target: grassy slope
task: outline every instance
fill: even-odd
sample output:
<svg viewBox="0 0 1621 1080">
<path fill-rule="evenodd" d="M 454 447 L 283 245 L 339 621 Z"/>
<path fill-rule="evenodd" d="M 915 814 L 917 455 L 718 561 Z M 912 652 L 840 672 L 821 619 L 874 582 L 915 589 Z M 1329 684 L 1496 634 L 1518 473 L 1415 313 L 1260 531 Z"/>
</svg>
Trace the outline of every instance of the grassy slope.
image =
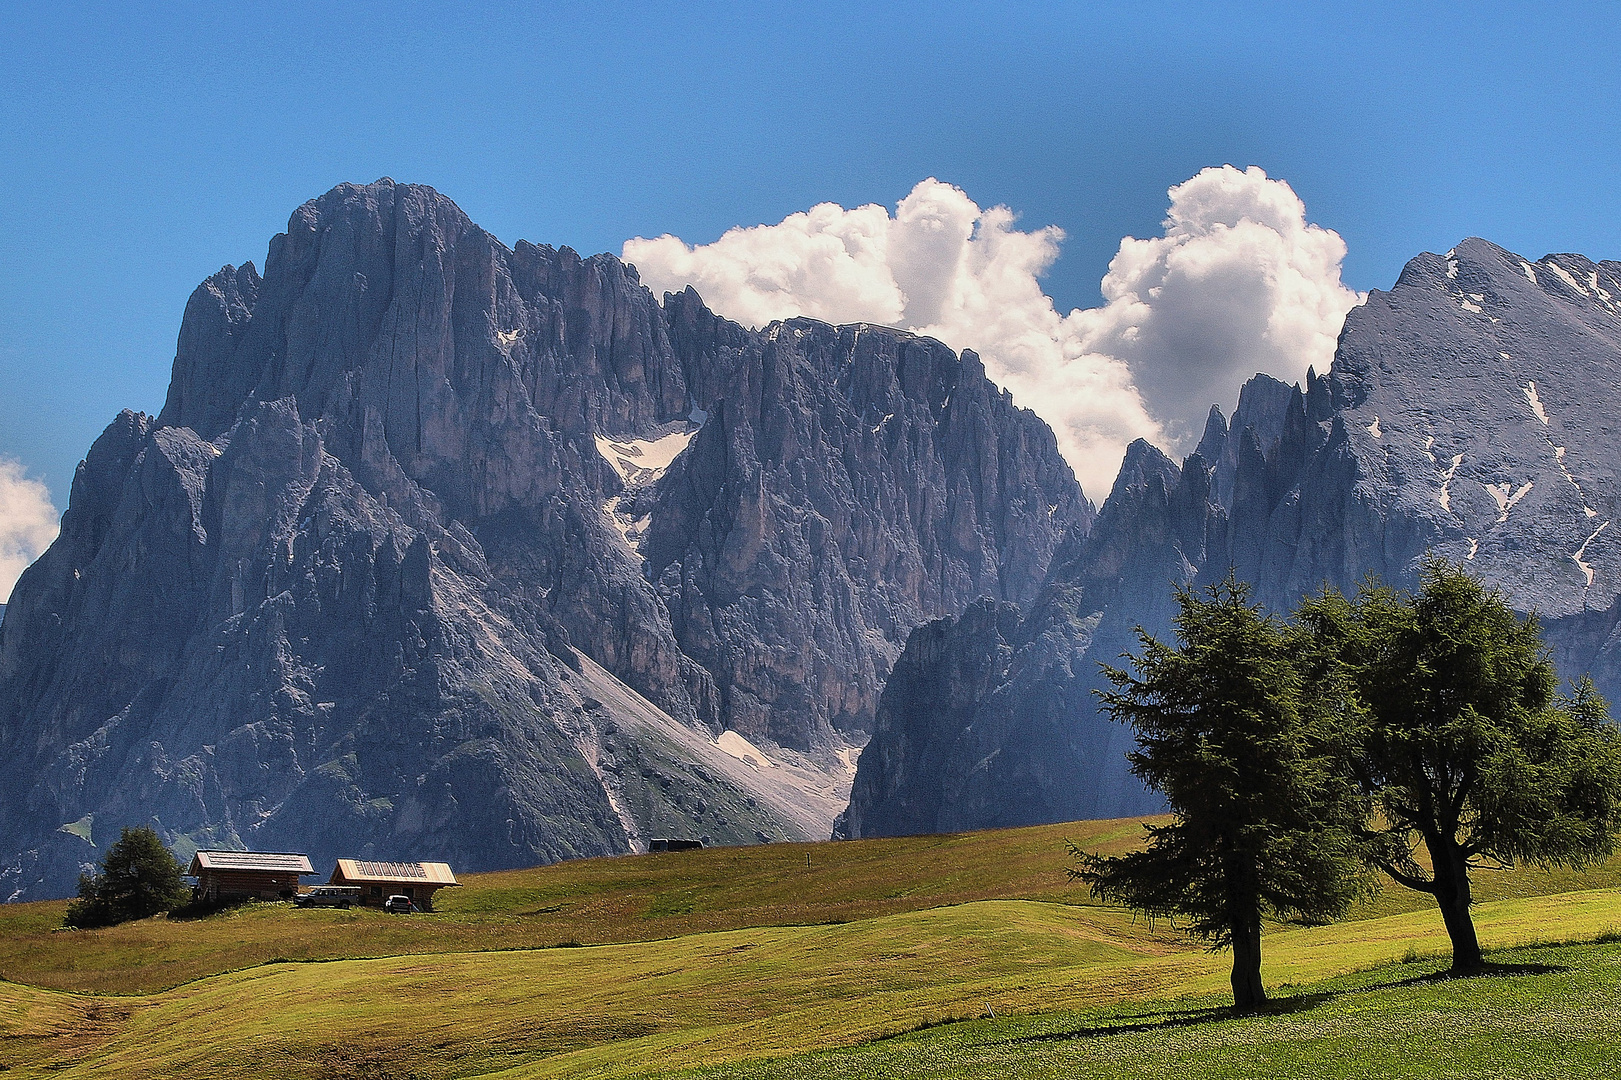
<svg viewBox="0 0 1621 1080">
<path fill-rule="evenodd" d="M 1067 883 L 1065 840 L 1102 852 L 1121 852 L 1141 838 L 1140 822 L 1129 818 L 952 835 L 814 844 L 782 844 L 570 862 L 542 868 L 465 876 L 466 888 L 441 891 L 435 917 L 392 918 L 374 912 L 296 911 L 284 905 L 253 906 L 201 921 L 150 920 L 87 933 L 59 933 L 64 901 L 0 906 L 0 978 L 37 986 L 94 993 L 146 993 L 275 959 L 310 960 L 655 940 L 704 931 L 843 922 L 984 899 L 1026 899 L 1089 905 L 1085 890 Z M 1620 858 L 1584 873 L 1529 870 L 1477 875 L 1477 898 L 1487 900 L 1621 885 Z M 1355 914 L 1360 918 L 1429 908 L 1429 897 L 1389 887 Z"/>
<path fill-rule="evenodd" d="M 51 905 L 0 910 L 0 969 L 13 979 L 126 990 L 239 967 L 268 956 L 379 956 L 362 962 L 260 965 L 139 997 L 79 997 L 0 983 L 0 1063 L 19 1074 L 167 1076 L 200 1064 L 220 1076 L 412 1075 L 619 1076 L 857 1044 L 943 1019 L 976 1015 L 989 1002 L 1000 1014 L 1080 1010 L 1224 990 L 1226 962 L 1112 909 L 1043 901 L 1083 899 L 1063 882 L 1063 837 L 1114 847 L 1136 838 L 1134 823 L 1086 823 L 957 837 L 737 849 L 584 863 L 472 878 L 469 888 L 444 895 L 452 912 L 431 918 L 265 908 L 190 924 L 161 920 L 92 933 L 50 934 Z M 1424 899 L 1391 892 L 1375 902 L 1358 922 L 1271 934 L 1265 962 L 1269 983 L 1306 983 L 1399 959 L 1414 945 L 1441 953 L 1446 943 L 1433 910 L 1381 914 Z M 1532 897 L 1484 904 L 1479 915 L 1484 940 L 1498 945 L 1597 934 L 1621 923 L 1621 895 L 1611 889 L 1537 897 L 1573 886 L 1614 885 L 1614 864 L 1582 878 L 1522 872 L 1484 877 L 1482 893 Z M 640 942 L 578 949 L 527 948 L 571 939 Z M 835 1069 L 840 1058 L 790 1058 L 782 1068 Z M 867 1075 L 901 1075 L 899 1059 Z"/>
<path fill-rule="evenodd" d="M 684 1080 L 844 1080 L 908 1077 L 951 1078 L 1019 1076 L 1020 1080 L 1196 1080 L 1263 1077 L 1281 1080 L 1384 1080 L 1395 1077 L 1501 1078 L 1517 1080 L 1611 1080 L 1621 1069 L 1621 945 L 1519 948 L 1494 954 L 1497 963 L 1549 969 L 1505 976 L 1452 980 L 1433 977 L 1444 963 L 1393 964 L 1320 982 L 1278 1003 L 1279 1013 L 1237 1018 L 1209 996 L 1128 1008 L 970 1021 L 847 1049 L 682 1071 Z"/>
<path fill-rule="evenodd" d="M 865 1043 L 928 1023 L 977 1015 L 987 1003 L 1001 1014 L 1085 1010 L 1195 995 L 1214 1002 L 1226 983 L 1225 958 L 1144 937 L 1124 913 L 1023 901 L 988 901 L 830 926 L 724 931 L 653 943 L 480 954 L 447 954 L 319 964 L 274 964 L 201 981 L 151 998 L 75 999 L 47 991 L 6 988 L 43 1016 L 13 1033 L 32 1037 L 39 1027 L 72 1019 L 50 1014 L 65 1003 L 128 1010 L 98 1037 L 7 1057 L 15 1075 L 158 1077 L 200 1068 L 220 1077 L 358 1075 L 561 1077 L 630 1076 Z M 1446 939 L 1429 912 L 1273 934 L 1266 951 L 1268 981 L 1303 984 L 1400 959 L 1413 945 L 1440 952 Z M 1621 921 L 1621 894 L 1603 890 L 1483 905 L 1478 918 L 1485 941 L 1501 945 L 1537 939 L 1555 926 L 1561 936 L 1595 936 Z M 903 1055 L 868 1075 L 918 1075 Z M 1603 1036 L 1621 1035 L 1621 1025 L 1610 1023 Z"/>
<path fill-rule="evenodd" d="M 33 985 L 98 993 L 143 993 L 278 958 L 302 960 L 651 940 L 705 931 L 849 921 L 975 900 L 1015 898 L 1084 903 L 1088 897 L 1066 881 L 1066 838 L 1106 851 L 1122 850 L 1140 838 L 1140 822 L 1123 819 L 955 835 L 812 844 L 780 844 L 568 862 L 540 868 L 465 876 L 466 887 L 439 892 L 435 917 L 398 918 L 367 911 L 296 911 L 285 905 L 257 905 L 201 921 L 150 920 L 88 933 L 58 933 L 65 901 L 0 906 L 0 977 Z"/>
</svg>

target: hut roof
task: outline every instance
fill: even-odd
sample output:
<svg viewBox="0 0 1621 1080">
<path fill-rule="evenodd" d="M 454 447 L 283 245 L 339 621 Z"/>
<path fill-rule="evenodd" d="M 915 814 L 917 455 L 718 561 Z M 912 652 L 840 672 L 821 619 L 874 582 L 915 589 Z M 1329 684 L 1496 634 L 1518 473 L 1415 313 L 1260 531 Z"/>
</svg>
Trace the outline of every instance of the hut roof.
<svg viewBox="0 0 1621 1080">
<path fill-rule="evenodd" d="M 217 870 L 311 874 L 315 872 L 307 855 L 299 853 L 253 852 L 231 850 L 200 850 L 195 853 L 187 872 L 191 876 L 196 876 L 200 870 Z"/>
<path fill-rule="evenodd" d="M 394 862 L 347 859 L 340 858 L 331 879 L 334 883 L 340 880 L 355 883 L 416 883 L 452 886 L 459 885 L 448 864 L 441 862 Z"/>
</svg>

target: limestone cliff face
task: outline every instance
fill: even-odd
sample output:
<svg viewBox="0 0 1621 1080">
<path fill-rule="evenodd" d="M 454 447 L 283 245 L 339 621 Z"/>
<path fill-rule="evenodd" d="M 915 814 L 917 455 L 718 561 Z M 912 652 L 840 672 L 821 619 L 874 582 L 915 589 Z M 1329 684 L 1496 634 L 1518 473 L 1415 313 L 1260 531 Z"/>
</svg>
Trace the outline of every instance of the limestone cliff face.
<svg viewBox="0 0 1621 1080">
<path fill-rule="evenodd" d="M 848 808 L 836 826 L 838 835 L 851 837 L 929 833 L 1143 813 L 1157 809 L 1158 800 L 1126 773 L 1124 756 L 1133 743 L 1129 732 L 1098 713 L 1093 692 L 1106 685 L 1098 662 L 1117 663 L 1120 654 L 1137 646 L 1135 627 L 1165 627 L 1174 609 L 1171 585 L 1192 580 L 1200 567 L 1223 556 L 1226 520 L 1209 499 L 1211 471 L 1196 454 L 1182 470 L 1151 445 L 1140 440 L 1129 447 L 1118 478 L 1089 535 L 1075 538 L 1054 563 L 1051 579 L 1025 614 L 1012 604 L 974 607 L 958 619 L 941 619 L 914 630 L 882 698 L 872 739 L 862 754 Z"/>
<path fill-rule="evenodd" d="M 1049 430 L 995 388 L 972 352 L 959 357 L 935 341 L 870 326 L 841 327 L 796 319 L 750 336 L 704 312 L 691 292 L 667 304 L 694 385 L 711 411 L 707 422 L 659 486 L 642 551 L 683 650 L 715 678 L 727 726 L 799 747 L 838 732 L 869 731 L 879 692 L 908 631 L 927 617 L 959 611 L 980 595 L 1025 602 L 1034 596 L 1064 531 L 1088 527 L 1092 514 Z"/>
<path fill-rule="evenodd" d="M 1390 292 L 1375 292 L 1348 316 L 1331 372 L 1293 388 L 1261 375 L 1245 386 L 1231 425 L 1215 410 L 1197 452 L 1178 466 L 1142 443 L 1133 447 L 1091 533 L 1055 558 L 1042 599 L 1010 630 L 1003 611 L 993 632 L 981 617 L 916 630 L 885 694 L 842 827 L 851 836 L 1130 814 L 1155 804 L 1125 771 L 1121 730 L 1100 717 L 1091 691 L 1101 685 L 1097 667 L 1136 647 L 1132 627 L 1168 634 L 1172 583 L 1206 584 L 1234 568 L 1269 608 L 1283 613 L 1326 583 L 1352 591 L 1367 573 L 1410 587 L 1427 551 L 1459 561 L 1502 590 L 1518 610 L 1538 612 L 1563 675 L 1591 674 L 1611 701 L 1621 696 L 1621 491 L 1614 466 L 1621 453 L 1621 264 L 1557 254 L 1532 263 L 1479 239 L 1412 260 Z M 1039 689 L 1021 687 L 1017 666 L 1001 660 L 1022 650 L 1053 674 Z M 932 704 L 924 686 L 972 685 L 948 706 Z M 1053 642 L 1046 654 L 1026 644 L 1044 634 Z M 986 663 L 1006 674 L 979 679 Z"/>
<path fill-rule="evenodd" d="M 1044 424 L 993 388 L 974 357 L 895 330 L 794 321 L 754 332 L 716 318 L 692 292 L 658 301 L 619 260 L 522 243 L 508 250 L 432 189 L 383 182 L 338 188 L 298 209 L 259 272 L 228 267 L 199 286 L 185 309 L 168 397 L 158 417 L 124 412 L 95 443 L 78 471 L 59 540 L 20 579 L 0 628 L 0 896 L 59 896 L 122 824 L 153 822 L 172 843 L 303 849 L 315 856 L 437 857 L 473 870 L 632 849 L 654 833 L 697 834 L 728 842 L 824 835 L 838 806 L 838 751 L 870 730 L 881 686 L 912 627 L 986 596 L 1031 601 L 1065 533 L 1084 534 L 1093 514 Z M 722 750 L 715 737 L 729 727 L 777 754 L 782 767 L 759 769 Z"/>
</svg>

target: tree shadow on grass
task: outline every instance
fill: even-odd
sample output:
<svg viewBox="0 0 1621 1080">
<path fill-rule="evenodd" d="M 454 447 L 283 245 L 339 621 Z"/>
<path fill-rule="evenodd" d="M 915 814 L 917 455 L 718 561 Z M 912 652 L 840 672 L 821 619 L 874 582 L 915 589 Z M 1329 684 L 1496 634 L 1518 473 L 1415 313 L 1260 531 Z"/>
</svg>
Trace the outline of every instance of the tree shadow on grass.
<svg viewBox="0 0 1621 1080">
<path fill-rule="evenodd" d="M 1229 1005 L 1196 1009 L 1174 1009 L 1120 1016 L 1116 1022 L 1107 1021 L 1063 1031 L 1024 1036 L 1007 1040 L 1005 1045 L 1051 1042 L 1103 1037 L 1120 1034 L 1189 1027 L 1245 1017 L 1286 1015 L 1306 1011 L 1338 998 L 1386 989 L 1427 985 L 1461 979 L 1546 975 L 1569 971 L 1569 967 L 1531 963 L 1498 963 L 1487 961 L 1477 968 L 1456 973 L 1449 969 L 1399 980 L 1346 989 L 1273 998 L 1260 1007 L 1240 1011 Z"/>
<path fill-rule="evenodd" d="M 1275 998 L 1258 1007 L 1241 1011 L 1228 1006 L 1140 1013 L 1118 1018 L 1121 1022 L 1108 1022 L 1056 1032 L 1025 1036 L 1006 1041 L 1009 1045 L 1101 1037 L 1119 1034 L 1188 1027 L 1219 1022 L 1240 1017 L 1282 1015 L 1304 1011 L 1316 1007 L 1338 995 L 1331 993 L 1317 993 Z"/>
<path fill-rule="evenodd" d="M 1532 963 L 1515 964 L 1486 961 L 1478 967 L 1455 972 L 1450 968 L 1389 983 L 1383 983 L 1364 989 L 1375 989 L 1426 985 L 1462 979 L 1542 975 L 1563 973 L 1572 970 L 1567 966 Z"/>
</svg>

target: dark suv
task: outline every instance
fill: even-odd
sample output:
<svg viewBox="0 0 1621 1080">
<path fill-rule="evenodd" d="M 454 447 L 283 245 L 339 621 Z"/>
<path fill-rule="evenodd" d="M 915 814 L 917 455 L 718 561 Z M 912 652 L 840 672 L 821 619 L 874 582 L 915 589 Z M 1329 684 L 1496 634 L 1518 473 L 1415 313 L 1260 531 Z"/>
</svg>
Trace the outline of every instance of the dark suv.
<svg viewBox="0 0 1621 1080">
<path fill-rule="evenodd" d="M 321 885 L 312 888 L 309 892 L 298 895 L 294 899 L 296 906 L 304 908 L 315 907 L 335 907 L 347 909 L 360 903 L 360 889 L 356 887 Z"/>
</svg>

